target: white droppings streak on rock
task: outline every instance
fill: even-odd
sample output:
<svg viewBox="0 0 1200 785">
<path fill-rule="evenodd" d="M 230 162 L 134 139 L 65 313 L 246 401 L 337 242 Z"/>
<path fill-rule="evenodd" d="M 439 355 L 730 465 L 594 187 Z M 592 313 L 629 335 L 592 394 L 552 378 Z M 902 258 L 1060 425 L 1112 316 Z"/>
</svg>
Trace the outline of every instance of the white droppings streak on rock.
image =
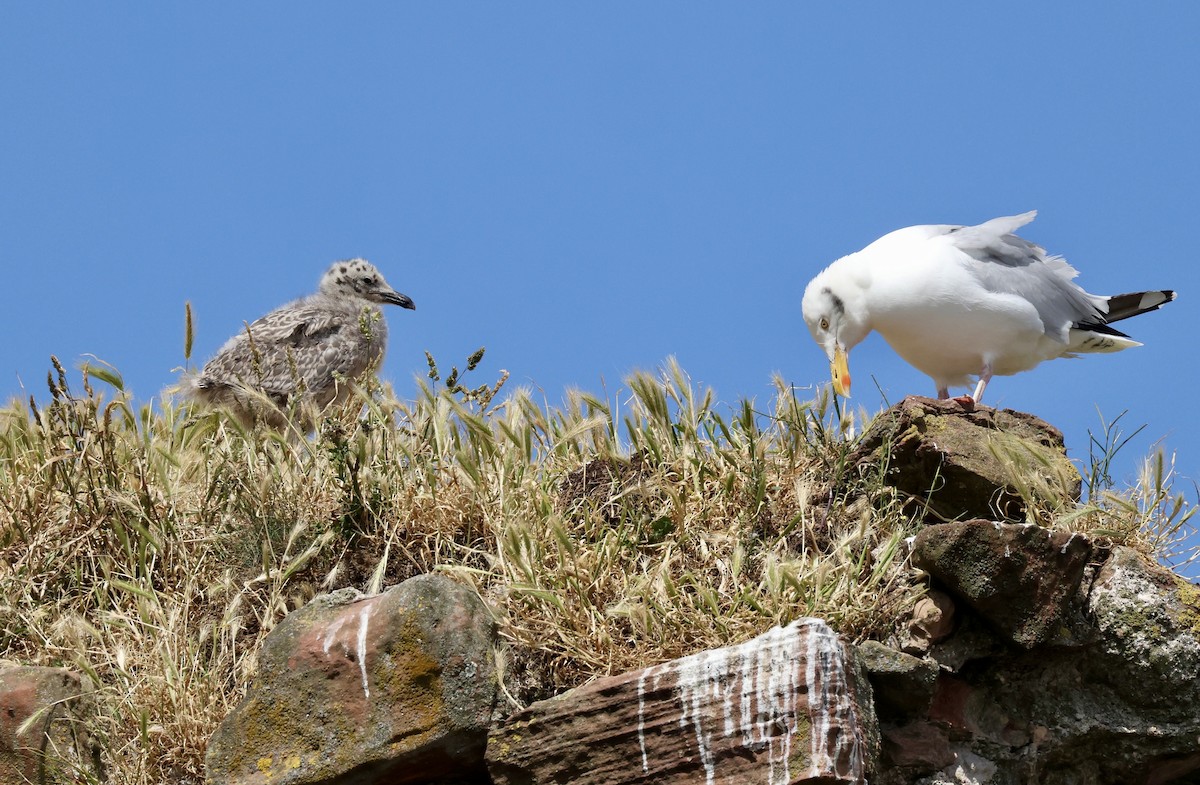
<svg viewBox="0 0 1200 785">
<path fill-rule="evenodd" d="M 818 654 L 823 645 L 816 640 L 818 636 L 810 633 L 809 646 L 805 661 L 806 671 L 807 700 L 809 705 L 810 731 L 810 773 L 815 777 L 827 764 L 828 754 L 825 748 L 825 741 L 828 735 L 827 718 L 817 716 L 817 707 L 823 706 L 827 701 L 827 695 L 822 695 L 824 681 L 818 672 Z"/>
<path fill-rule="evenodd" d="M 855 702 L 846 696 L 848 682 L 845 654 L 837 635 L 820 619 L 801 620 L 809 627 L 806 672 L 808 679 L 808 710 L 811 723 L 812 759 L 811 769 L 813 777 L 832 772 L 864 781 L 865 771 L 862 742 L 858 732 L 860 725 Z M 845 770 L 838 769 L 838 763 L 844 756 L 848 762 Z M 836 723 L 838 731 L 836 738 L 830 740 L 830 734 Z"/>
<path fill-rule="evenodd" d="M 786 785 L 791 780 L 790 765 L 792 736 L 799 731 L 799 719 L 796 707 L 799 686 L 796 658 L 799 652 L 799 633 L 796 624 L 772 629 L 758 639 L 763 642 L 758 654 L 761 663 L 765 661 L 767 670 L 765 691 L 761 680 L 755 685 L 759 708 L 759 742 L 768 745 L 768 785 Z"/>
<path fill-rule="evenodd" d="M 701 762 L 705 770 L 706 782 L 710 785 L 714 782 L 715 764 L 711 743 L 711 733 L 704 730 L 705 709 L 720 688 L 718 675 L 725 663 L 727 648 L 704 652 L 676 661 L 677 690 L 681 706 L 679 722 L 681 727 L 691 726 L 695 739 Z"/>
<path fill-rule="evenodd" d="M 326 628 L 322 635 L 323 639 L 322 652 L 327 655 L 328 654 L 337 635 L 344 623 L 345 617 L 343 616 L 338 618 Z"/>
<path fill-rule="evenodd" d="M 1072 532 L 1060 550 L 1060 555 L 1066 555 L 1069 548 L 1074 539 L 1078 536 L 1078 532 Z"/>
<path fill-rule="evenodd" d="M 724 736 L 729 737 L 734 735 L 738 728 L 735 719 L 733 700 L 733 694 L 736 685 L 740 684 L 740 674 L 727 670 L 720 676 L 723 680 L 722 687 L 722 694 L 724 718 Z"/>
<path fill-rule="evenodd" d="M 639 676 L 637 689 L 638 697 L 638 736 L 642 762 L 642 766 L 643 774 L 648 774 L 649 770 L 644 731 L 645 729 L 645 719 L 644 715 L 645 705 L 645 689 L 646 679 L 651 669 L 647 668 Z"/>
<path fill-rule="evenodd" d="M 649 769 L 648 757 L 645 742 L 645 703 L 646 685 L 648 680 L 657 667 L 655 666 L 642 671 L 638 681 L 638 735 L 642 761 L 643 774 L 649 774 Z M 657 674 L 655 673 L 653 689 L 657 687 Z"/>
<path fill-rule="evenodd" d="M 863 782 L 864 766 L 856 707 L 848 694 L 845 652 L 836 634 L 820 619 L 801 619 L 785 627 L 777 627 L 739 646 L 703 652 L 643 671 L 638 681 L 638 734 L 644 775 L 650 770 L 645 734 L 646 694 L 656 690 L 662 679 L 673 676 L 679 708 L 678 728 L 694 737 L 698 759 L 704 767 L 707 785 L 716 783 L 721 751 L 732 745 L 744 747 L 758 754 L 766 750 L 766 785 L 785 785 L 791 781 L 792 740 L 807 721 L 811 744 L 811 768 L 814 776 L 839 775 Z M 801 695 L 807 698 L 806 716 L 801 717 Z M 800 673 L 800 659 L 805 660 L 804 673 Z"/>
<path fill-rule="evenodd" d="M 742 734 L 742 746 L 750 747 L 754 742 L 753 731 L 753 706 L 752 702 L 753 692 L 748 685 L 754 683 L 754 678 L 757 674 L 757 664 L 750 658 L 742 658 L 739 669 L 740 717 L 740 721 L 737 725 Z"/>
<path fill-rule="evenodd" d="M 365 602 L 359 613 L 359 625 L 357 639 L 357 657 L 360 670 L 365 699 L 369 700 L 370 696 L 366 666 L 366 644 L 370 614 L 374 606 L 373 602 Z"/>
</svg>

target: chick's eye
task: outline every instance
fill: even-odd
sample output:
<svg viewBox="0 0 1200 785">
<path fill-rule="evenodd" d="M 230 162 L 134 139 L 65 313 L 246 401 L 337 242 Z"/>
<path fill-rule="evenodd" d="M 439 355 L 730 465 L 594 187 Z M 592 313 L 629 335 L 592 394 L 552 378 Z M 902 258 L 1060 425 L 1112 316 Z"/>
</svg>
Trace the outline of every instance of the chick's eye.
<svg viewBox="0 0 1200 785">
<path fill-rule="evenodd" d="M 374 283 L 373 278 L 370 276 L 363 276 L 361 280 L 363 284 L 370 285 Z"/>
<path fill-rule="evenodd" d="M 819 323 L 820 329 L 825 330 L 829 330 L 829 319 L 822 317 Z"/>
</svg>

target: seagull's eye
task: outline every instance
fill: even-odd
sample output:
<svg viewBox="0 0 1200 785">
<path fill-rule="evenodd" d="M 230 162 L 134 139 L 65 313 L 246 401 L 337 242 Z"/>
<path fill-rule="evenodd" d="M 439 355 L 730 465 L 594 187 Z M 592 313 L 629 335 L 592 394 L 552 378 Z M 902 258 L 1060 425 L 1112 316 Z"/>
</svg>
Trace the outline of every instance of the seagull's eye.
<svg viewBox="0 0 1200 785">
<path fill-rule="evenodd" d="M 364 276 L 361 280 L 363 284 L 370 286 L 374 283 L 374 279 L 370 276 Z"/>
<path fill-rule="evenodd" d="M 820 320 L 819 325 L 821 330 L 829 330 L 829 320 L 823 316 Z"/>
</svg>

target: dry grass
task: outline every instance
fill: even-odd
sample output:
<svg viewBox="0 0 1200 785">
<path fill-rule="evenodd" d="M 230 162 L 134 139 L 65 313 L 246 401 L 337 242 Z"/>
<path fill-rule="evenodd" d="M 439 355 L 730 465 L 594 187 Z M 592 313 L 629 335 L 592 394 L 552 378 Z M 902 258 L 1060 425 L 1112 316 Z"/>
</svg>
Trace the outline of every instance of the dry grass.
<svg viewBox="0 0 1200 785">
<path fill-rule="evenodd" d="M 751 401 L 720 407 L 671 361 L 659 374 L 634 374 L 616 404 L 574 390 L 560 409 L 540 404 L 522 389 L 499 398 L 500 381 L 467 389 L 456 371 L 440 384 L 431 358 L 434 381 L 413 401 L 399 402 L 385 386 L 362 390 L 355 406 L 328 416 L 315 436 L 248 431 L 228 416 L 196 413 L 168 398 L 154 408 L 135 405 L 112 368 L 85 368 L 81 394 L 73 392 L 57 360 L 47 403 L 15 403 L 0 413 L 0 657 L 26 664 L 64 665 L 89 674 L 100 686 L 101 716 L 96 729 L 113 783 L 200 782 L 205 740 L 243 692 L 263 637 L 283 616 L 318 593 L 347 585 L 372 592 L 415 574 L 437 570 L 473 585 L 491 604 L 510 647 L 506 687 L 524 701 L 606 674 L 745 639 L 777 623 L 805 615 L 821 616 L 850 638 L 887 637 L 919 594 L 904 565 L 903 540 L 914 528 L 889 490 L 846 464 L 851 445 L 824 399 L 801 401 L 780 381 L 775 399 L 760 412 Z M 1174 509 L 1167 475 L 1143 482 L 1143 492 L 1095 504 L 1070 522 L 1149 549 L 1167 544 L 1191 510 Z"/>
</svg>

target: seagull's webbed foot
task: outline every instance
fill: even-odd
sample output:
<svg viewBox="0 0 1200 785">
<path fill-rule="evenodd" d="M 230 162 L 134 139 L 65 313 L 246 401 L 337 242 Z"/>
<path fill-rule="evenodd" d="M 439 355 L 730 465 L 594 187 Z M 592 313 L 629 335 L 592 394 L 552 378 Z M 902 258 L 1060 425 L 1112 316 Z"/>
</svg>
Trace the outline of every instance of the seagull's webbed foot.
<svg viewBox="0 0 1200 785">
<path fill-rule="evenodd" d="M 955 396 L 952 400 L 957 403 L 967 412 L 973 411 L 980 402 L 984 391 L 993 374 L 991 364 L 986 362 L 981 371 L 979 381 L 972 395 Z M 938 387 L 938 393 L 940 400 L 949 398 L 947 388 Z"/>
<path fill-rule="evenodd" d="M 959 396 L 952 398 L 949 396 L 948 386 L 937 385 L 937 396 L 938 400 L 947 401 L 951 401 L 958 404 L 961 408 L 968 412 L 974 410 L 975 399 L 968 395 Z"/>
</svg>

